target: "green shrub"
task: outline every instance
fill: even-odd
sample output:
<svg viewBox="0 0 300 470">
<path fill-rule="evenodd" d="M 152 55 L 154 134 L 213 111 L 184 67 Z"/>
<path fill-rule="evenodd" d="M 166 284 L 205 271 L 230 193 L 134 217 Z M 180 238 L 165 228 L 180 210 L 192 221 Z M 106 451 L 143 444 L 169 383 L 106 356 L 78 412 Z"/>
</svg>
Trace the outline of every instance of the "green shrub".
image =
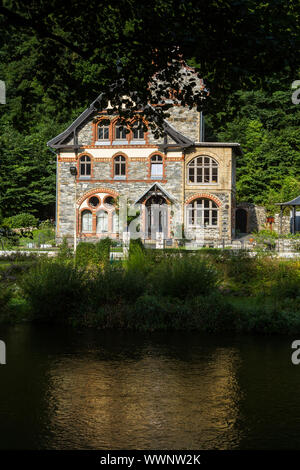
<svg viewBox="0 0 300 470">
<path fill-rule="evenodd" d="M 74 255 L 72 248 L 69 247 L 67 237 L 64 236 L 62 242 L 59 246 L 57 258 L 60 260 L 68 260 L 73 259 Z"/>
<path fill-rule="evenodd" d="M 96 308 L 104 304 L 113 304 L 123 302 L 127 302 L 132 303 L 141 295 L 145 292 L 145 281 L 139 272 L 130 269 L 125 270 L 121 267 L 112 265 L 107 267 L 105 270 L 99 270 L 89 284 L 90 292 L 90 298 Z"/>
<path fill-rule="evenodd" d="M 12 291 L 7 287 L 3 285 L 3 282 L 0 291 L 0 321 L 3 320 L 3 316 L 6 314 L 7 314 L 8 309 L 8 305 L 12 297 Z"/>
<path fill-rule="evenodd" d="M 73 265 L 51 260 L 44 260 L 32 268 L 23 278 L 20 283 L 23 292 L 30 305 L 34 320 L 54 322 L 62 322 L 67 321 L 75 315 L 79 314 L 83 306 L 87 309 L 87 303 L 86 276 L 84 271 Z"/>
<path fill-rule="evenodd" d="M 86 242 L 81 242 L 77 245 L 76 249 L 76 253 L 75 257 L 76 261 L 76 265 L 80 267 L 85 267 L 89 265 L 96 265 L 97 263 L 98 257 L 96 251 L 95 244 Z"/>
<path fill-rule="evenodd" d="M 111 243 L 111 239 L 107 237 L 98 241 L 95 246 L 97 259 L 97 262 L 105 265 L 109 262 L 110 254 Z"/>
<path fill-rule="evenodd" d="M 132 329 L 143 330 L 148 331 L 173 329 L 177 330 L 182 328 L 183 324 L 182 318 L 187 318 L 184 304 L 180 299 L 165 297 L 158 297 L 154 295 L 146 294 L 137 299 L 131 310 L 127 314 L 127 326 Z"/>
<path fill-rule="evenodd" d="M 203 331 L 211 333 L 231 330 L 235 330 L 235 310 L 222 295 L 217 292 L 204 296 L 200 296 L 193 298 L 187 302 L 188 317 L 184 318 L 183 329 L 186 324 L 191 329 Z"/>
<path fill-rule="evenodd" d="M 204 295 L 211 291 L 216 289 L 218 282 L 218 277 L 217 272 L 213 265 L 206 260 L 196 256 L 185 257 L 185 256 L 181 258 L 166 259 L 154 267 L 149 277 L 150 283 L 152 284 L 154 291 L 163 296 L 170 296 L 178 298 L 184 298 L 193 296 Z"/>
<path fill-rule="evenodd" d="M 4 224 L 10 228 L 21 228 L 36 227 L 38 223 L 38 219 L 33 215 L 29 213 L 21 213 L 14 216 L 4 219 Z"/>
<path fill-rule="evenodd" d="M 77 245 L 76 254 L 76 265 L 83 267 L 88 266 L 104 267 L 109 261 L 110 247 L 111 243 L 109 238 L 105 238 L 96 243 L 81 242 Z"/>
<path fill-rule="evenodd" d="M 275 280 L 272 285 L 270 292 L 271 296 L 276 299 L 293 298 L 300 297 L 300 268 L 297 269 L 297 265 L 290 263 L 286 263 L 281 262 L 278 266 L 274 273 Z"/>
</svg>

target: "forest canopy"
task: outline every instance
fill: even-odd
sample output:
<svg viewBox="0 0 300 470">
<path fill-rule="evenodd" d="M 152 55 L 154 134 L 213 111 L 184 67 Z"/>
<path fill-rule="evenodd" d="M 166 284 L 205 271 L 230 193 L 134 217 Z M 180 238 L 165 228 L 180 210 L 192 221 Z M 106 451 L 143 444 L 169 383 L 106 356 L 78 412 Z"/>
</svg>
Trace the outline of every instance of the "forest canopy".
<svg viewBox="0 0 300 470">
<path fill-rule="evenodd" d="M 300 106 L 291 102 L 291 83 L 300 78 L 299 51 L 300 42 L 299 1 L 273 0 L 269 3 L 249 0 L 234 1 L 164 0 L 116 0 L 112 2 L 73 0 L 66 5 L 57 0 L 36 2 L 29 1 L 2 1 L 0 7 L 0 80 L 5 80 L 7 92 L 7 105 L 0 105 L 0 206 L 3 217 L 28 211 L 41 218 L 54 217 L 55 187 L 55 156 L 46 146 L 46 142 L 63 130 L 102 92 L 108 97 L 114 96 L 117 102 L 120 95 L 133 90 L 137 92 L 141 103 L 146 103 L 149 97 L 148 83 L 154 73 L 163 71 L 168 82 L 175 87 L 177 68 L 170 66 L 183 60 L 195 69 L 210 91 L 209 97 L 203 101 L 195 99 L 189 83 L 182 94 L 182 105 L 203 107 L 206 118 L 206 140 L 232 141 L 241 142 L 244 154 L 238 159 L 237 176 L 237 199 L 269 205 L 283 198 L 291 198 L 300 193 L 300 169 L 299 128 Z"/>
</svg>

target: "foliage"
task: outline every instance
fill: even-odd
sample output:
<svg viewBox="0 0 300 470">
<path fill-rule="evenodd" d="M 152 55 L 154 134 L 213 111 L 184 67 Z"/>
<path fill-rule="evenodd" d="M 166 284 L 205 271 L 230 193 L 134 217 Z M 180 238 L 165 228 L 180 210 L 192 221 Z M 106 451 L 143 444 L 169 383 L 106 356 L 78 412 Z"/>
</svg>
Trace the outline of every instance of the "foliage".
<svg viewBox="0 0 300 470">
<path fill-rule="evenodd" d="M 149 280 L 153 287 L 154 291 L 162 295 L 166 295 L 178 298 L 183 298 L 200 295 L 207 295 L 208 292 L 213 292 L 216 288 L 218 282 L 217 273 L 213 266 L 204 259 L 200 257 L 184 257 L 180 258 L 175 258 L 171 260 L 164 260 L 153 268 Z"/>
<path fill-rule="evenodd" d="M 8 227 L 13 229 L 14 228 L 25 228 L 36 227 L 38 222 L 38 219 L 33 215 L 29 213 L 21 213 L 14 216 L 4 219 L 4 224 Z"/>
<path fill-rule="evenodd" d="M 8 309 L 8 304 L 12 297 L 12 291 L 2 283 L 2 286 L 0 290 L 0 322 L 1 320 L 1 316 L 5 315 L 7 313 Z"/>
<path fill-rule="evenodd" d="M 81 242 L 77 245 L 76 252 L 76 265 L 83 267 L 88 266 L 105 266 L 109 262 L 109 258 L 110 250 L 111 243 L 109 238 L 105 238 L 96 243 Z"/>
<path fill-rule="evenodd" d="M 110 257 L 111 239 L 108 237 L 101 239 L 95 244 L 95 248 L 97 256 L 99 261 L 102 266 L 106 265 L 109 261 Z"/>
<path fill-rule="evenodd" d="M 73 255 L 74 256 L 72 248 L 69 247 L 67 237 L 63 237 L 62 243 L 59 245 L 58 254 L 58 256 L 57 254 L 59 260 L 66 260 L 73 259 Z"/>
<path fill-rule="evenodd" d="M 57 261 L 45 260 L 32 267 L 29 271 L 22 279 L 20 283 L 23 293 L 29 304 L 34 321 L 57 322 L 67 322 L 72 315 L 80 315 L 81 310 L 86 301 L 86 276 L 84 271 L 75 266 Z"/>
<path fill-rule="evenodd" d="M 62 131 L 93 101 L 100 92 L 105 92 L 103 107 L 108 97 L 120 108 L 120 97 L 137 90 L 138 96 L 137 105 L 148 103 L 151 93 L 154 103 L 165 97 L 167 88 L 182 90 L 176 96 L 182 104 L 203 106 L 203 101 L 207 102 L 205 109 L 208 140 L 233 141 L 241 142 L 245 153 L 237 161 L 238 199 L 270 204 L 278 200 L 286 176 L 299 180 L 299 108 L 291 103 L 290 83 L 299 76 L 299 15 L 295 1 L 253 2 L 253 0 L 208 2 L 165 0 L 160 1 L 118 0 L 99 6 L 97 2 L 72 1 L 72 8 L 56 0 L 50 2 L 16 1 L 2 4 L 0 15 L 0 27 L 2 43 L 0 59 L 1 79 L 5 81 L 7 90 L 7 104 L 1 108 L 0 129 L 0 203 L 3 218 L 27 211 L 42 219 L 54 215 L 55 189 L 55 157 L 45 145 L 48 140 Z M 190 65 L 195 67 L 211 91 L 207 100 L 194 93 L 193 78 L 178 84 L 178 69 L 183 59 Z M 165 86 L 158 85 L 155 90 L 148 86 L 155 72 L 165 82 Z M 153 107 L 145 106 L 145 112 L 153 115 Z M 168 109 L 155 106 L 156 113 Z M 289 198 L 291 193 L 284 188 L 283 193 Z"/>
</svg>

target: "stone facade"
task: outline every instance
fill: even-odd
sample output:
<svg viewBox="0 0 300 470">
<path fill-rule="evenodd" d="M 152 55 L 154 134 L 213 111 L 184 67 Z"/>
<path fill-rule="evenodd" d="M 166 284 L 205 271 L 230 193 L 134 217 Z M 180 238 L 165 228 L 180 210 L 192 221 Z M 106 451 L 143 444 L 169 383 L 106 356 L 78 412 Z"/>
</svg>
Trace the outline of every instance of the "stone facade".
<svg viewBox="0 0 300 470">
<path fill-rule="evenodd" d="M 235 230 L 235 159 L 239 151 L 238 144 L 214 143 L 198 142 L 200 121 L 198 111 L 174 106 L 167 121 L 180 135 L 189 139 L 186 146 L 176 144 L 172 132 L 165 138 L 154 139 L 150 129 L 141 141 L 135 141 L 130 133 L 123 142 L 115 141 L 115 130 L 116 116 L 110 116 L 105 111 L 105 118 L 110 120 L 109 141 L 97 142 L 97 126 L 101 119 L 101 113 L 81 123 L 71 137 L 66 137 L 58 152 L 56 233 L 58 243 L 65 236 L 72 244 L 74 240 L 95 240 L 105 236 L 122 239 L 122 232 L 126 227 L 121 220 L 120 200 L 126 198 L 132 211 L 139 211 L 138 223 L 141 236 L 146 239 L 153 238 L 146 227 L 148 222 L 152 224 L 150 201 L 156 201 L 159 196 L 167 209 L 158 216 L 163 218 L 166 225 L 165 237 L 170 238 L 182 238 L 182 226 L 186 236 L 201 237 L 205 240 L 233 239 Z M 190 165 L 197 157 L 202 157 L 213 163 L 217 169 L 217 181 L 202 182 L 198 179 L 189 183 Z M 122 155 L 126 168 L 125 174 L 119 177 L 115 173 L 115 159 Z M 188 207 L 195 201 L 202 201 L 203 208 L 193 215 L 188 216 Z M 163 171 L 158 178 L 152 167 L 154 156 L 158 156 Z M 90 175 L 81 174 L 81 163 L 86 157 L 91 165 Z M 205 209 L 203 201 L 211 201 L 209 208 Z M 78 175 L 72 175 L 70 170 L 75 167 Z M 89 221 L 87 226 L 83 220 L 83 216 Z M 79 148 L 74 148 L 74 139 Z M 113 201 L 111 205 L 107 204 L 106 200 Z M 119 224 L 119 230 L 116 229 L 117 220 Z M 96 200 L 96 206 L 91 205 Z"/>
</svg>

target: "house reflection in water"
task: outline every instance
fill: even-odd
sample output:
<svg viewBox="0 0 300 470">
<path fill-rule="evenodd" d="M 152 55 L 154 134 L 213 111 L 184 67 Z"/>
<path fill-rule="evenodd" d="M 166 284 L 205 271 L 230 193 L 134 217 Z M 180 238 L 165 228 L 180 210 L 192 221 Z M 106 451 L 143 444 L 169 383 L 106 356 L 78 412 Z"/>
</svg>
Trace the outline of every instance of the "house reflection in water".
<svg viewBox="0 0 300 470">
<path fill-rule="evenodd" d="M 234 348 L 211 348 L 196 357 L 180 357 L 159 351 L 154 347 L 149 345 L 140 358 L 124 357 L 111 360 L 99 357 L 99 352 L 93 352 L 84 357 L 64 357 L 53 364 L 49 374 L 49 410 L 51 440 L 48 444 L 49 448 L 106 449 L 216 449 L 237 448 L 240 439 L 237 421 L 239 414 L 240 393 L 236 378 L 239 362 L 238 351 Z"/>
</svg>

